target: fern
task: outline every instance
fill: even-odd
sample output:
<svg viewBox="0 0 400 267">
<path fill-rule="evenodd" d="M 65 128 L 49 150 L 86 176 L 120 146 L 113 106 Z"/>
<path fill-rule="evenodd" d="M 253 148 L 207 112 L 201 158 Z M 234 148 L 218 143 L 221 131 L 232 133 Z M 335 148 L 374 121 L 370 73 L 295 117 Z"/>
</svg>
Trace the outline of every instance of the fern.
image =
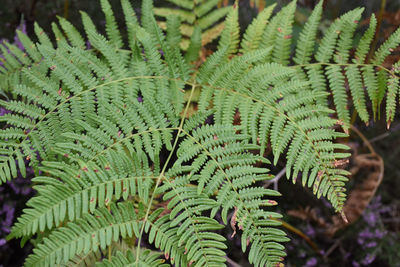
<svg viewBox="0 0 400 267">
<path fill-rule="evenodd" d="M 369 27 L 356 46 L 354 58 L 350 58 L 353 45 L 352 40 L 363 10 L 360 8 L 350 11 L 334 21 L 326 31 L 320 43 L 315 42 L 322 10 L 322 0 L 315 8 L 301 32 L 295 48 L 295 55 L 293 59 L 293 63 L 287 60 L 291 52 L 289 44 L 291 39 L 294 12 L 292 8 L 295 1 L 282 9 L 265 28 L 263 38 L 259 46 L 271 46 L 273 51 L 271 57 L 266 58 L 266 62 L 275 62 L 292 66 L 298 70 L 297 77 L 310 82 L 310 90 L 316 92 L 331 92 L 333 96 L 334 107 L 338 118 L 343 125 L 343 129 L 347 131 L 350 124 L 350 110 L 348 100 L 350 99 L 361 120 L 367 124 L 371 118 L 366 95 L 372 104 L 373 117 L 376 118 L 387 87 L 384 82 L 391 77 L 395 76 L 393 72 L 381 65 L 393 48 L 397 47 L 400 41 L 398 30 L 373 53 L 372 60 L 366 63 L 366 57 L 376 29 L 376 19 L 372 15 Z M 325 96 L 318 100 L 319 104 L 329 108 L 329 98 Z M 344 85 L 348 81 L 351 97 L 349 97 Z M 388 123 L 393 120 L 392 114 L 386 113 Z"/>
<path fill-rule="evenodd" d="M 25 266 L 170 266 L 225 266 L 226 240 L 219 230 L 229 225 L 234 235 L 240 235 L 242 249 L 254 266 L 278 266 L 285 255 L 282 243 L 288 241 L 277 219 L 282 216 L 272 210 L 280 193 L 260 186 L 262 182 L 274 178 L 267 169 L 282 160 L 286 162 L 286 176 L 294 182 L 298 179 L 318 197 L 325 196 L 344 217 L 345 185 L 349 172 L 338 167 L 341 161 L 349 156 L 348 147 L 335 142 L 337 138 L 347 136 L 338 126 L 348 129 L 350 121 L 349 98 L 363 121 L 370 121 L 369 102 L 374 115 L 378 113 L 380 104 L 386 96 L 386 109 L 388 124 L 394 119 L 399 89 L 399 63 L 390 70 L 382 66 L 384 59 L 400 42 L 399 29 L 366 61 L 377 23 L 374 17 L 351 57 L 352 41 L 362 9 L 351 11 L 335 21 L 325 33 L 319 45 L 315 42 L 322 11 L 322 1 L 313 11 L 292 51 L 292 28 L 296 4 L 295 0 L 272 17 L 274 6 L 266 7 L 240 37 L 238 18 L 238 5 L 211 11 L 219 1 L 169 1 L 182 9 L 154 9 L 151 0 L 143 0 L 141 22 L 137 18 L 128 0 L 121 0 L 128 40 L 125 44 L 109 2 L 100 0 L 106 20 L 105 36 L 99 33 L 89 16 L 82 11 L 84 35 L 80 34 L 71 23 L 62 18 L 52 27 L 56 40 L 55 44 L 36 24 L 35 29 L 38 41 L 34 42 L 22 33 L 18 33 L 26 49 L 25 53 L 9 43 L 2 48 L 5 60 L 1 73 L 1 87 L 13 100 L 0 102 L 1 106 L 12 112 L 0 117 L 3 127 L 0 131 L 0 179 L 4 182 L 26 172 L 25 160 L 34 168 L 33 188 L 38 193 L 28 201 L 26 208 L 8 237 L 35 240 L 35 248 L 25 262 Z M 220 34 L 218 48 L 200 67 L 189 65 L 198 58 L 201 45 Z M 212 30 L 219 33 L 211 38 L 205 31 L 227 14 L 223 29 L 218 23 Z M 264 153 L 269 145 L 274 158 L 269 160 Z M 166 18 L 165 24 L 156 21 L 156 16 Z M 86 50 L 86 40 L 90 42 L 94 49 Z M 188 50 L 183 55 L 178 43 Z M 192 41 L 182 41 L 187 36 Z M 216 219 L 219 213 L 222 223 Z"/>
<path fill-rule="evenodd" d="M 228 14 L 230 7 L 217 8 L 219 0 L 184 1 L 168 0 L 174 6 L 156 7 L 154 10 L 155 15 L 160 18 L 158 22 L 162 29 L 167 29 L 167 24 L 162 18 L 166 19 L 169 17 L 179 17 L 183 23 L 180 27 L 180 31 L 186 38 L 182 39 L 180 45 L 183 50 L 187 50 L 192 44 L 194 40 L 189 37 L 193 36 L 197 31 L 201 31 L 201 44 L 205 45 L 211 42 L 215 39 L 219 37 L 224 27 L 223 19 Z M 178 8 L 174 8 L 175 5 Z"/>
</svg>

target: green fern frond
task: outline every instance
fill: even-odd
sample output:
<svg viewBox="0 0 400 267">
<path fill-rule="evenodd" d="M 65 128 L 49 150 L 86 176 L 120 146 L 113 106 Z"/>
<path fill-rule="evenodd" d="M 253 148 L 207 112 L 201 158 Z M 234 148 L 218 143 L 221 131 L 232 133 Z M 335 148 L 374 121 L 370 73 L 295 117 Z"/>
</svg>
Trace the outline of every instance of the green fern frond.
<svg viewBox="0 0 400 267">
<path fill-rule="evenodd" d="M 120 199 L 127 200 L 130 195 L 137 195 L 145 202 L 149 197 L 149 191 L 157 176 L 153 174 L 144 160 L 132 155 L 120 155 L 115 151 L 111 150 L 109 153 L 96 159 L 101 165 L 93 164 L 94 159 L 84 162 L 78 158 L 80 165 L 69 165 L 57 163 L 45 163 L 45 167 L 41 168 L 42 171 L 48 173 L 54 177 L 43 176 L 39 176 L 33 179 L 38 195 L 30 200 L 27 204 L 28 207 L 13 228 L 9 238 L 33 235 L 46 229 L 50 230 L 60 225 L 67 219 L 70 221 L 80 218 L 87 213 L 92 213 L 96 207 L 102 207 L 107 206 L 112 202 Z M 68 144 L 71 148 L 75 147 L 87 153 L 82 148 Z M 74 162 L 73 155 L 65 153 L 64 156 L 71 157 Z M 132 167 L 131 160 L 135 160 Z M 99 147 L 95 142 L 94 145 Z"/>
<path fill-rule="evenodd" d="M 350 105 L 349 98 L 362 121 L 368 124 L 371 117 L 368 110 L 368 104 L 366 100 L 366 93 L 372 103 L 372 112 L 375 119 L 381 103 L 388 87 L 382 83 L 378 83 L 378 72 L 381 79 L 386 79 L 392 75 L 390 71 L 381 66 L 385 58 L 390 52 L 390 50 L 398 46 L 400 38 L 397 31 L 391 35 L 387 41 L 375 52 L 374 59 L 369 63 L 365 63 L 376 29 L 376 19 L 372 15 L 369 27 L 360 40 L 355 46 L 355 50 L 354 58 L 350 58 L 352 50 L 354 46 L 352 42 L 363 9 L 359 8 L 351 11 L 343 15 L 339 18 L 335 20 L 325 33 L 319 45 L 314 58 L 317 61 L 313 64 L 311 54 L 315 45 L 315 41 L 305 41 L 308 30 L 312 36 L 306 40 L 315 40 L 322 2 L 316 8 L 304 27 L 296 46 L 296 56 L 294 60 L 299 71 L 297 74 L 300 79 L 304 79 L 310 81 L 311 91 L 317 92 L 331 91 L 333 96 L 335 110 L 344 130 L 347 131 L 350 124 Z M 325 96 L 317 101 L 321 105 L 328 107 L 328 100 Z M 348 96 L 345 85 L 348 81 L 351 97 Z M 299 52 L 303 49 L 308 49 L 307 52 Z M 302 60 L 300 57 L 299 53 L 303 53 Z"/>
<path fill-rule="evenodd" d="M 118 240 L 120 236 L 125 237 L 130 237 L 139 235 L 140 219 L 132 204 L 126 204 L 110 205 L 111 213 L 105 208 L 99 208 L 91 215 L 86 214 L 83 219 L 79 219 L 74 223 L 70 223 L 51 233 L 33 252 L 25 261 L 25 266 L 53 266 L 57 264 L 65 263 L 73 258 L 74 254 L 87 253 L 90 251 L 97 251 L 100 249 L 104 249 L 114 241 Z"/>
<path fill-rule="evenodd" d="M 101 253 L 100 249 L 99 251 L 95 252 L 91 251 L 86 254 L 81 254 L 77 256 L 76 256 L 67 263 L 66 264 L 62 264 L 59 266 L 68 267 L 79 267 L 94 266 L 102 256 Z"/>
<path fill-rule="evenodd" d="M 230 7 L 217 8 L 219 0 L 193 1 L 184 1 L 168 0 L 177 8 L 171 7 L 155 7 L 154 12 L 157 17 L 158 24 L 165 30 L 167 26 L 164 20 L 169 16 L 179 17 L 183 23 L 180 29 L 185 38 L 180 43 L 182 50 L 186 50 L 190 47 L 189 40 L 197 30 L 201 32 L 201 44 L 205 45 L 211 42 L 220 36 L 223 28 L 223 24 L 221 21 L 230 12 Z"/>
<path fill-rule="evenodd" d="M 400 77 L 399 79 L 400 67 L 400 62 L 397 62 L 397 63 L 393 65 L 393 74 L 388 80 L 388 90 L 387 94 L 386 111 L 386 119 L 388 123 L 388 128 L 390 127 L 390 123 L 393 121 L 396 109 L 396 103 L 400 88 L 400 83 L 399 85 Z"/>
<path fill-rule="evenodd" d="M 105 28 L 108 38 L 113 45 L 117 48 L 121 48 L 123 44 L 121 34 L 120 36 L 120 31 L 118 30 L 118 26 L 115 20 L 115 17 L 111 8 L 111 6 L 108 0 L 100 0 L 101 7 L 103 12 L 105 16 L 106 23 Z"/>
<path fill-rule="evenodd" d="M 334 162 L 342 157 L 341 153 L 334 152 L 334 145 L 327 150 L 318 144 L 325 144 L 328 148 L 334 138 L 343 135 L 330 129 L 337 121 L 325 117 L 332 111 L 315 104 L 316 100 L 327 93 L 300 96 L 297 88 L 307 88 L 309 83 L 289 79 L 296 71 L 296 70 L 273 64 L 257 64 L 247 60 L 240 60 L 247 56 L 245 54 L 232 60 L 232 64 L 225 64 L 225 70 L 217 72 L 219 79 L 213 76 L 206 82 L 211 85 L 201 94 L 207 94 L 207 98 L 200 96 L 200 101 L 212 101 L 215 111 L 214 120 L 218 123 L 233 125 L 233 117 L 238 109 L 244 133 L 251 135 L 254 144 L 261 143 L 261 155 L 269 142 L 269 137 L 275 157 L 274 165 L 286 147 L 289 147 L 287 158 L 288 162 L 287 169 L 287 175 L 295 181 L 300 170 L 307 177 L 308 172 L 311 171 L 310 184 L 318 188 L 318 183 L 314 181 L 312 177 L 318 174 L 322 181 L 326 180 L 321 192 L 331 200 L 335 208 L 340 211 L 346 199 L 342 187 L 335 185 L 335 179 L 345 179 L 340 174 L 337 178 L 335 173 L 331 173 L 334 169 Z M 301 153 L 307 161 L 299 160 L 296 153 Z M 317 119 L 313 114 L 316 109 L 321 117 Z M 325 134 L 317 134 L 319 129 Z M 230 87 L 232 83 L 236 84 L 234 88 Z M 202 108 L 208 105 L 200 103 Z M 265 94 L 266 89 L 269 93 Z"/>
<path fill-rule="evenodd" d="M 385 99 L 388 124 L 394 119 L 399 91 L 399 63 L 394 64 L 392 69 L 382 66 L 384 60 L 399 43 L 398 30 L 376 51 L 369 51 L 376 28 L 376 20 L 372 16 L 370 26 L 356 45 L 352 43 L 362 8 L 350 11 L 334 22 L 327 31 L 319 44 L 315 41 L 322 10 L 322 1 L 318 4 L 291 51 L 296 1 L 292 2 L 270 19 L 274 6 L 265 9 L 248 28 L 240 41 L 237 3 L 232 7 L 213 10 L 219 1 L 168 1 L 181 9 L 155 9 L 151 0 L 143 0 L 140 24 L 129 1 L 121 0 L 126 26 L 127 41 L 125 45 L 109 2 L 101 0 L 101 6 L 106 19 L 105 36 L 99 33 L 90 17 L 82 11 L 84 34 L 80 34 L 72 24 L 61 18 L 52 27 L 56 39 L 54 44 L 37 24 L 35 30 L 38 41 L 34 42 L 22 33 L 18 33 L 27 51 L 6 43 L 1 49 L 5 59 L 0 71 L 1 88 L 11 101 L 0 100 L 0 105 L 11 112 L 0 118 L 0 179 L 4 183 L 20 173 L 25 177 L 27 164 L 35 169 L 34 187 L 38 194 L 30 199 L 8 238 L 36 239 L 33 253 L 26 261 L 26 266 L 83 265 L 97 261 L 97 266 L 225 266 L 226 244 L 221 231 L 228 223 L 233 236 L 240 233 L 242 251 L 248 250 L 248 259 L 254 266 L 271 266 L 281 263 L 285 254 L 282 243 L 288 240 L 279 228 L 281 215 L 273 211 L 279 192 L 262 187 L 261 182 L 274 178 L 267 172 L 270 165 L 276 166 L 281 158 L 286 164 L 286 176 L 294 182 L 299 179 L 318 197 L 325 196 L 337 212 L 342 212 L 346 197 L 345 186 L 349 172 L 337 167 L 349 155 L 347 146 L 334 142 L 341 137 L 347 137 L 335 127 L 349 128 L 351 103 L 364 122 L 369 122 L 369 100 L 375 117 L 379 112 L 379 105 Z M 219 35 L 224 27 L 218 49 L 202 63 L 198 59 L 202 45 Z M 271 162 L 263 156 L 268 146 L 272 152 Z M 166 20 L 157 22 L 153 10 L 159 19 L 164 15 Z M 182 52 L 178 44 L 188 48 L 187 53 Z M 179 11 L 180 17 L 166 16 Z M 147 250 L 142 246 L 150 246 L 158 251 Z M 86 49 L 86 41 L 90 42 L 92 49 Z M 290 67 L 292 53 L 295 65 Z M 226 22 L 219 22 L 227 14 Z"/>
<path fill-rule="evenodd" d="M 258 48 L 261 40 L 264 29 L 267 24 L 268 20 L 272 14 L 272 12 L 274 9 L 276 5 L 271 5 L 258 14 L 257 18 L 254 19 L 250 25 L 249 25 L 244 34 L 241 43 L 241 47 L 240 52 L 244 53 L 249 52 Z"/>
<path fill-rule="evenodd" d="M 365 62 L 364 61 L 370 49 L 370 46 L 373 40 L 376 29 L 377 23 L 377 21 L 374 14 L 372 14 L 370 20 L 369 28 L 368 29 L 364 34 L 361 39 L 358 45 L 353 62 L 356 62 L 361 64 Z"/>
<path fill-rule="evenodd" d="M 323 1 L 321 0 L 316 6 L 313 11 L 309 17 L 300 34 L 298 41 L 299 44 L 296 48 L 296 52 L 295 56 L 292 60 L 297 64 L 305 64 L 310 62 L 313 53 L 315 48 L 315 40 L 317 36 L 318 26 L 321 19 L 322 13 L 322 9 Z"/>
<path fill-rule="evenodd" d="M 140 256 L 139 262 L 136 261 L 136 255 L 132 251 L 128 251 L 125 256 L 122 252 L 118 252 L 116 256 L 114 256 L 110 259 L 105 259 L 102 261 L 96 263 L 96 267 L 119 267 L 136 266 L 139 264 L 138 266 L 149 267 L 167 267 L 171 265 L 165 264 L 163 259 L 160 259 L 160 253 L 155 253 L 148 250 L 144 250 Z"/>
<path fill-rule="evenodd" d="M 160 188 L 160 192 L 166 192 L 163 198 L 169 201 L 171 227 L 180 224 L 180 243 L 186 243 L 185 250 L 189 261 L 198 266 L 206 266 L 224 262 L 223 254 L 217 249 L 223 249 L 225 245 L 219 243 L 225 239 L 214 235 L 203 235 L 213 239 L 209 241 L 196 241 L 198 235 L 202 237 L 202 231 L 196 230 L 198 222 L 204 221 L 208 224 L 201 226 L 201 230 L 214 230 L 222 227 L 210 218 L 197 217 L 200 211 L 210 210 L 213 217 L 221 208 L 222 221 L 227 224 L 228 212 L 235 212 L 235 218 L 231 220 L 231 226 L 236 234 L 236 223 L 244 232 L 242 239 L 247 240 L 252 244 L 250 251 L 261 248 L 259 253 L 250 258 L 250 262 L 255 262 L 255 266 L 272 265 L 280 261 L 280 257 L 284 256 L 283 247 L 270 241 L 283 242 L 287 240 L 284 233 L 279 230 L 268 231 L 264 226 L 278 226 L 276 222 L 268 218 L 277 218 L 281 215 L 271 212 L 264 211 L 261 207 L 271 205 L 274 201 L 268 200 L 264 197 L 276 196 L 280 194 L 272 190 L 261 188 L 247 188 L 258 181 L 272 178 L 265 169 L 253 167 L 255 163 L 259 161 L 269 163 L 265 158 L 244 151 L 250 149 L 257 149 L 257 145 L 247 145 L 243 142 L 247 139 L 246 135 L 234 134 L 239 128 L 216 126 L 203 126 L 189 133 L 185 131 L 186 138 L 182 142 L 177 152 L 178 159 L 166 176 L 175 178 L 173 184 L 165 184 Z M 201 255 L 202 251 L 206 251 L 212 255 Z M 260 217 L 266 219 L 258 224 Z M 242 251 L 246 251 L 246 240 Z M 206 249 L 213 244 L 214 248 Z M 216 200 L 211 199 L 216 194 Z"/>
<path fill-rule="evenodd" d="M 227 47 L 227 54 L 230 55 L 234 54 L 237 52 L 239 43 L 239 34 L 240 28 L 238 18 L 238 6 L 236 3 L 232 8 L 232 9 L 228 14 L 225 22 L 224 29 L 221 35 L 221 37 L 218 44 L 219 48 L 226 47 Z"/>
<path fill-rule="evenodd" d="M 393 49 L 399 46 L 400 42 L 400 29 L 398 29 L 393 33 L 392 33 L 388 39 L 381 45 L 375 53 L 372 62 L 377 65 L 381 65 L 384 61 L 387 56 L 391 53 Z"/>
</svg>

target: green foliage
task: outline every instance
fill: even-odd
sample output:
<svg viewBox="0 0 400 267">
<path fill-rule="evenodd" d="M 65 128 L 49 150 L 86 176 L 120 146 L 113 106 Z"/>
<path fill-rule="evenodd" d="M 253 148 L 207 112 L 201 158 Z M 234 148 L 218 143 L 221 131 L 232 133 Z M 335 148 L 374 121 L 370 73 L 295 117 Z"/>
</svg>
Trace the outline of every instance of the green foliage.
<svg viewBox="0 0 400 267">
<path fill-rule="evenodd" d="M 376 30 L 376 18 L 372 15 L 369 27 L 355 47 L 354 58 L 351 58 L 355 32 L 363 10 L 360 8 L 350 11 L 334 21 L 324 34 L 320 43 L 317 43 L 318 26 L 321 16 L 322 6 L 321 0 L 312 13 L 300 34 L 295 46 L 295 52 L 293 60 L 293 67 L 297 69 L 299 79 L 309 81 L 309 92 L 331 92 L 335 110 L 344 130 L 347 131 L 350 125 L 350 114 L 349 101 L 351 101 L 361 120 L 368 125 L 371 112 L 376 119 L 387 87 L 387 80 L 397 77 L 393 71 L 382 66 L 384 59 L 389 55 L 391 50 L 397 47 L 400 42 L 400 31 L 398 30 L 394 33 L 381 45 L 377 51 L 373 51 L 371 59 L 366 59 Z M 266 62 L 276 62 L 285 65 L 292 65 L 288 58 L 291 54 L 290 45 L 292 37 L 292 28 L 294 13 L 291 6 L 296 2 L 294 1 L 278 13 L 265 28 L 263 37 L 260 47 L 271 46 L 273 50 L 272 55 L 266 58 Z M 317 100 L 319 104 L 326 107 L 330 107 L 331 98 L 326 95 Z M 386 117 L 388 123 L 393 120 L 393 113 L 387 110 Z M 367 105 L 367 95 L 372 105 Z M 348 82 L 349 90 L 345 87 L 346 81 Z"/>
<path fill-rule="evenodd" d="M 32 182 L 37 194 L 30 200 L 8 238 L 21 238 L 34 240 L 35 249 L 25 262 L 25 266 L 52 266 L 56 265 L 99 266 L 225 266 L 226 239 L 219 230 L 229 225 L 235 235 L 240 234 L 242 250 L 248 252 L 249 261 L 256 266 L 276 266 L 285 255 L 282 243 L 288 241 L 283 231 L 278 228 L 280 215 L 272 210 L 279 192 L 264 188 L 262 183 L 274 177 L 268 173 L 268 166 L 277 165 L 280 158 L 286 163 L 286 176 L 294 182 L 298 179 L 318 197 L 325 196 L 340 213 L 346 200 L 345 185 L 349 172 L 340 168 L 342 160 L 348 157 L 348 147 L 335 142 L 338 137 L 346 137 L 339 126 L 347 131 L 350 121 L 349 98 L 363 121 L 370 121 L 369 108 L 375 116 L 386 94 L 386 110 L 388 123 L 394 119 L 399 88 L 399 62 L 390 70 L 381 65 L 390 51 L 400 43 L 399 29 L 367 60 L 376 25 L 375 17 L 357 45 L 352 59 L 353 37 L 362 9 L 351 11 L 336 20 L 324 34 L 320 44 L 315 43 L 322 11 L 322 2 L 317 5 L 295 44 L 292 58 L 292 31 L 296 2 L 292 2 L 270 19 L 274 6 L 265 8 L 248 28 L 241 39 L 238 20 L 238 5 L 211 11 L 218 1 L 169 1 L 182 9 L 154 9 L 151 0 L 143 1 L 141 23 L 137 18 L 128 0 L 121 0 L 126 26 L 126 35 L 119 30 L 108 0 L 100 0 L 106 18 L 105 35 L 100 34 L 87 13 L 81 12 L 85 33 L 84 37 L 65 19 L 59 17 L 59 26 L 53 24 L 55 43 L 36 25 L 37 42 L 18 32 L 26 49 L 25 53 L 9 44 L 2 48 L 5 59 L 1 72 L 1 90 L 9 94 L 13 101 L 0 101 L 1 106 L 12 112 L 0 117 L 5 127 L 0 130 L 0 176 L 3 183 L 20 174 L 26 175 L 25 160 L 34 168 L 36 175 Z M 205 30 L 227 14 L 217 51 L 215 51 L 198 69 L 189 64 L 197 60 Z M 182 35 L 191 37 L 184 54 L 177 45 L 182 42 Z M 165 25 L 156 21 L 153 10 L 158 17 L 166 17 Z M 269 147 L 274 157 L 270 162 L 265 153 Z M 92 49 L 86 49 L 86 40 L 90 42 Z M 190 110 L 193 104 L 197 106 L 194 112 Z M 223 222 L 217 220 L 218 213 Z"/>
<path fill-rule="evenodd" d="M 169 0 L 164 2 L 170 2 L 170 5 L 166 4 L 161 7 L 155 7 L 154 10 L 155 15 L 159 18 L 158 22 L 161 28 L 165 29 L 169 28 L 165 21 L 169 17 L 179 17 L 183 23 L 176 29 L 180 29 L 181 33 L 185 38 L 180 43 L 181 48 L 184 50 L 191 46 L 194 40 L 190 38 L 199 31 L 201 32 L 201 40 L 200 44 L 205 45 L 211 42 L 215 39 L 219 37 L 224 27 L 223 19 L 227 15 L 231 8 L 227 7 L 218 8 L 217 6 L 220 0 L 201 0 L 197 1 L 187 0 Z M 194 39 L 198 42 L 200 40 Z"/>
</svg>

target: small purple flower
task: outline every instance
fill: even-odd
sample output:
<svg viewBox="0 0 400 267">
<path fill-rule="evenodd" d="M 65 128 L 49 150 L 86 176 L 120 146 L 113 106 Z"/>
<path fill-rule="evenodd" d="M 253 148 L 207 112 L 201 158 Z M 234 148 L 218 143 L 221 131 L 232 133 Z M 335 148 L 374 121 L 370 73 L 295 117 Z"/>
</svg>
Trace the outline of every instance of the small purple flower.
<svg viewBox="0 0 400 267">
<path fill-rule="evenodd" d="M 378 217 L 377 214 L 371 213 L 373 212 L 367 212 L 363 214 L 363 217 L 366 222 L 369 226 L 374 227 L 376 225 Z"/>
<path fill-rule="evenodd" d="M 375 232 L 375 238 L 380 239 L 382 239 L 387 233 L 387 231 L 381 231 L 380 229 L 376 229 Z"/>
<path fill-rule="evenodd" d="M 352 263 L 353 267 L 359 267 L 360 265 L 357 261 L 353 260 Z"/>
<path fill-rule="evenodd" d="M 318 262 L 316 258 L 314 257 L 310 258 L 306 263 L 305 266 L 310 267 L 316 266 Z"/>
<path fill-rule="evenodd" d="M 0 116 L 4 116 L 5 114 L 10 113 L 10 111 L 2 107 L 0 107 Z"/>
<path fill-rule="evenodd" d="M 364 230 L 359 233 L 359 237 L 360 237 L 364 239 L 371 239 L 375 237 L 373 236 L 375 236 L 373 232 L 372 232 L 367 229 Z"/>
<path fill-rule="evenodd" d="M 3 238 L 1 239 L 0 240 L 0 246 L 2 246 L 6 244 L 6 240 Z"/>
<path fill-rule="evenodd" d="M 86 41 L 86 47 L 88 50 L 92 48 L 91 43 L 88 41 Z"/>
<path fill-rule="evenodd" d="M 316 233 L 314 228 L 309 224 L 308 223 L 305 230 L 305 234 L 310 237 L 312 238 L 314 237 Z"/>
<path fill-rule="evenodd" d="M 377 246 L 377 243 L 374 241 L 368 243 L 364 246 L 367 248 L 372 248 Z"/>
<path fill-rule="evenodd" d="M 142 96 L 138 96 L 137 98 L 138 102 L 141 102 L 139 103 L 143 102 L 143 97 Z"/>
<path fill-rule="evenodd" d="M 369 265 L 375 260 L 376 256 L 377 255 L 371 254 L 367 254 L 367 256 L 362 260 L 362 264 L 365 265 Z"/>
</svg>

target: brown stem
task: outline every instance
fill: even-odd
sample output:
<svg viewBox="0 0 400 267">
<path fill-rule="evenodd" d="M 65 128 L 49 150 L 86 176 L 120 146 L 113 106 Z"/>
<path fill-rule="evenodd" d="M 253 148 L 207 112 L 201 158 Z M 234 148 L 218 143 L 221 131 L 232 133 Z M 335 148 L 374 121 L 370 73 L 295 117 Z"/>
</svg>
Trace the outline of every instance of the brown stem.
<svg viewBox="0 0 400 267">
<path fill-rule="evenodd" d="M 64 18 L 66 19 L 68 18 L 69 4 L 69 0 L 64 0 Z"/>
<path fill-rule="evenodd" d="M 370 150 L 371 154 L 376 155 L 376 153 L 374 149 L 368 140 L 355 126 L 352 125 L 350 126 L 353 131 L 362 139 L 364 143 L 368 148 Z"/>
<path fill-rule="evenodd" d="M 313 250 L 319 254 L 321 254 L 321 251 L 315 243 L 305 234 L 302 231 L 286 222 L 282 220 L 273 218 L 272 220 L 279 221 L 281 224 L 282 222 L 282 227 L 283 227 L 294 233 L 302 238 L 311 246 Z"/>
</svg>

